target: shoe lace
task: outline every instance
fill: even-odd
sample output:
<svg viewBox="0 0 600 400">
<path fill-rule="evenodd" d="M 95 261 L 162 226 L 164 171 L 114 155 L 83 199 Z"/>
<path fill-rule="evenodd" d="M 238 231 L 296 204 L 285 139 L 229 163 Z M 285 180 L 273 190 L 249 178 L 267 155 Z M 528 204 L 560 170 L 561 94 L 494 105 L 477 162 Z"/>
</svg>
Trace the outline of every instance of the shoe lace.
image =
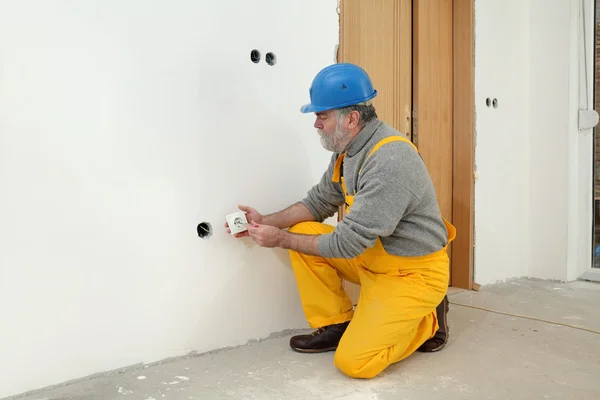
<svg viewBox="0 0 600 400">
<path fill-rule="evenodd" d="M 311 334 L 313 335 L 311 336 L 315 336 L 320 334 L 326 331 L 326 328 L 324 327 L 320 327 L 322 328 L 319 328 Z"/>
</svg>

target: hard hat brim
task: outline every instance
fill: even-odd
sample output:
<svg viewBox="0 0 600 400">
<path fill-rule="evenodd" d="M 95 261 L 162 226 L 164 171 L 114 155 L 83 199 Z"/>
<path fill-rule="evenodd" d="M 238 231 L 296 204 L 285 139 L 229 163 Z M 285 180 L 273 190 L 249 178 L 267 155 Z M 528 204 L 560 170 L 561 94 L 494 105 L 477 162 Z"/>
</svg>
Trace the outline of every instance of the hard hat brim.
<svg viewBox="0 0 600 400">
<path fill-rule="evenodd" d="M 308 113 L 328 111 L 329 110 L 342 108 L 353 105 L 359 104 L 370 100 L 377 96 L 377 90 L 374 90 L 372 94 L 364 98 L 349 102 L 333 105 L 335 106 L 324 107 L 326 106 L 320 106 L 312 104 L 307 104 L 301 107 L 301 113 Z"/>
<path fill-rule="evenodd" d="M 331 108 L 327 107 L 321 107 L 311 104 L 307 104 L 301 107 L 301 112 L 304 113 L 309 113 L 326 111 Z"/>
</svg>

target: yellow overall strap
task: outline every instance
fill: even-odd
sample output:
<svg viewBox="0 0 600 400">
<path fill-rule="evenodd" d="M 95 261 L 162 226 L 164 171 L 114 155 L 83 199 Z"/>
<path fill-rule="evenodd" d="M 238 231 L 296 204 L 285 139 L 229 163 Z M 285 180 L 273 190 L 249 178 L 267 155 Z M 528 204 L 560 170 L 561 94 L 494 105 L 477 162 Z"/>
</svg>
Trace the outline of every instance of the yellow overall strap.
<svg viewBox="0 0 600 400">
<path fill-rule="evenodd" d="M 378 142 L 373 148 L 368 155 L 367 159 L 381 147 L 388 143 L 399 141 L 405 142 L 410 144 L 418 154 L 418 149 L 411 141 L 406 138 L 402 136 L 390 136 Z M 339 182 L 341 174 L 340 169 L 345 153 L 343 153 L 337 159 L 332 179 L 333 182 Z M 444 223 L 448 232 L 448 243 L 452 242 L 456 236 L 456 228 L 448 221 L 442 216 L 441 217 Z M 342 182 L 345 197 L 348 197 L 345 187 L 344 182 Z M 362 166 L 359 171 L 359 175 L 362 170 Z M 353 193 L 356 194 L 356 189 Z M 346 204 L 348 205 L 348 201 Z"/>
<path fill-rule="evenodd" d="M 402 141 L 408 143 L 418 152 L 418 150 L 416 146 L 409 140 L 404 137 L 400 136 L 391 136 L 384 139 L 383 139 L 376 144 L 369 154 L 367 158 L 369 157 L 382 146 L 388 143 L 398 141 Z"/>
<path fill-rule="evenodd" d="M 332 177 L 332 182 L 338 182 L 340 181 L 341 171 L 341 165 L 345 155 L 345 152 L 341 154 L 340 155 L 336 161 Z"/>
<path fill-rule="evenodd" d="M 369 157 L 382 146 L 388 143 L 397 141 L 401 141 L 406 142 L 412 145 L 415 150 L 418 154 L 418 148 L 410 141 L 404 137 L 398 136 L 392 136 L 382 140 L 376 144 L 369 154 L 367 158 Z M 444 223 L 448 232 L 448 243 L 452 242 L 456 237 L 456 228 L 448 221 L 442 216 L 441 217 Z"/>
<path fill-rule="evenodd" d="M 367 157 L 368 158 L 382 146 L 388 143 L 398 141 L 402 141 L 408 143 L 418 152 L 417 147 L 409 140 L 404 137 L 400 136 L 392 136 L 381 140 L 376 144 Z M 341 172 L 341 165 L 346 154 L 345 152 L 340 155 L 336 161 L 332 177 L 332 182 L 340 182 Z M 362 170 L 362 166 L 359 172 L 359 176 Z"/>
<path fill-rule="evenodd" d="M 408 143 L 418 152 L 418 150 L 416 146 L 409 140 L 404 137 L 400 136 L 391 136 L 384 139 L 383 139 L 376 144 L 370 152 L 367 157 L 367 159 L 373 154 L 381 147 L 386 144 L 392 142 L 400 141 Z M 362 171 L 362 166 L 358 174 Z"/>
</svg>

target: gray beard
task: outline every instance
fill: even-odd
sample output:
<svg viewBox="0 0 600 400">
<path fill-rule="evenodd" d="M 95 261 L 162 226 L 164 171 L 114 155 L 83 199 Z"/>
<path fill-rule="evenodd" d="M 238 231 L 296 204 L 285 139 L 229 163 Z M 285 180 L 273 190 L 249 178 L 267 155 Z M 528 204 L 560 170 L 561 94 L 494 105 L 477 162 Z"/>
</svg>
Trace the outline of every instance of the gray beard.
<svg viewBox="0 0 600 400">
<path fill-rule="evenodd" d="M 320 136 L 320 140 L 323 147 L 327 150 L 336 153 L 340 153 L 345 150 L 352 140 L 352 138 L 349 133 L 343 130 L 339 124 L 335 129 L 333 133 L 327 135 L 323 130 L 319 129 L 317 131 Z"/>
</svg>

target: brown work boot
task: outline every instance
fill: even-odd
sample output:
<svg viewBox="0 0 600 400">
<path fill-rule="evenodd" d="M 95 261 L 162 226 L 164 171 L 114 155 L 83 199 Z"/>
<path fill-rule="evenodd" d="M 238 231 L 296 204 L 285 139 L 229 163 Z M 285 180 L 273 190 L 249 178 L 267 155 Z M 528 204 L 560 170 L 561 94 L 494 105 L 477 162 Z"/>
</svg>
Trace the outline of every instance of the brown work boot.
<svg viewBox="0 0 600 400">
<path fill-rule="evenodd" d="M 447 315 L 449 307 L 448 302 L 447 296 L 445 296 L 442 302 L 437 306 L 436 311 L 437 316 L 438 320 L 439 329 L 435 333 L 434 337 L 428 340 L 419 347 L 418 351 L 423 352 L 435 352 L 443 349 L 447 343 L 448 337 L 449 328 L 447 322 Z"/>
<path fill-rule="evenodd" d="M 311 334 L 294 336 L 290 340 L 290 347 L 296 351 L 304 353 L 318 353 L 336 350 L 337 346 L 350 321 L 339 324 L 331 325 L 319 328 Z"/>
</svg>

